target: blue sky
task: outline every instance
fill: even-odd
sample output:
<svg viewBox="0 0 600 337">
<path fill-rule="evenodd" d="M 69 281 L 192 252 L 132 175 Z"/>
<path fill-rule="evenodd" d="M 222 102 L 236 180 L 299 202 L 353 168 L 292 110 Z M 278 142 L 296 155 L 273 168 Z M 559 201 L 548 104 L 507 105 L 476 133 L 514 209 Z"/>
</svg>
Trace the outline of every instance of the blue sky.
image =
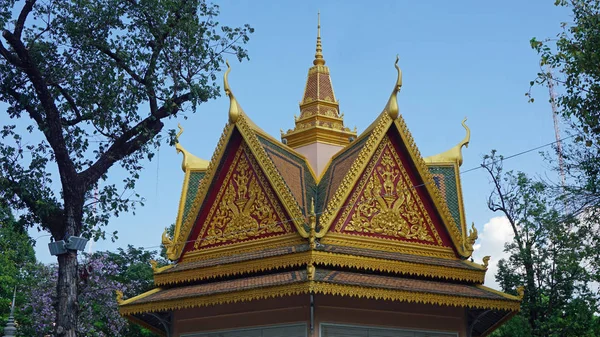
<svg viewBox="0 0 600 337">
<path fill-rule="evenodd" d="M 222 23 L 232 25 L 248 23 L 256 29 L 248 45 L 250 62 L 232 62 L 230 84 L 238 100 L 252 120 L 270 134 L 279 137 L 279 129 L 291 129 L 315 50 L 317 11 L 321 12 L 323 54 L 331 72 L 333 86 L 347 125 L 362 132 L 383 109 L 395 82 L 394 59 L 398 53 L 403 74 L 403 87 L 399 97 L 400 110 L 423 156 L 448 150 L 465 136 L 460 121 L 466 116 L 472 132 L 471 145 L 463 151 L 464 159 L 463 170 L 478 166 L 483 155 L 494 149 L 508 155 L 553 141 L 554 133 L 547 89 L 538 88 L 533 91 L 536 103 L 530 105 L 524 95 L 539 69 L 537 54 L 528 45 L 532 37 L 553 37 L 560 31 L 559 22 L 569 20 L 569 12 L 553 6 L 552 0 L 510 1 L 232 1 L 220 1 Z M 146 198 L 146 206 L 113 220 L 107 231 L 119 230 L 119 239 L 114 243 L 109 240 L 94 243 L 93 250 L 111 250 L 130 244 L 140 247 L 158 247 L 163 229 L 175 221 L 183 178 L 180 156 L 171 147 L 162 147 L 154 161 L 146 165 L 138 185 L 138 192 Z M 200 106 L 196 114 L 187 113 L 188 118 L 169 121 L 170 129 L 180 122 L 186 130 L 179 140 L 187 150 L 204 159 L 210 159 L 227 118 L 228 100 L 223 97 Z M 496 215 L 487 210 L 486 201 L 491 188 L 483 171 L 465 173 L 462 179 L 467 220 L 481 230 Z M 550 169 L 535 151 L 506 162 L 507 168 L 543 175 Z M 38 239 L 37 255 L 44 262 L 54 262 L 47 252 L 48 236 Z M 119 179 L 123 173 L 116 169 L 109 173 Z"/>
</svg>

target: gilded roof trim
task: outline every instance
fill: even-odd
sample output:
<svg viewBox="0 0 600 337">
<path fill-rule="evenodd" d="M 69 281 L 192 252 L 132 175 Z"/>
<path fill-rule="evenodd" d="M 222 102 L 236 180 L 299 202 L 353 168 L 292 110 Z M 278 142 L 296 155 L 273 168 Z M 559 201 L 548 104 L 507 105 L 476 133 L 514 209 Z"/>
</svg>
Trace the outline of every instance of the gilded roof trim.
<svg viewBox="0 0 600 337">
<path fill-rule="evenodd" d="M 485 269 L 476 270 L 429 264 L 370 257 L 310 250 L 301 252 L 222 264 L 154 275 L 154 282 L 156 286 L 182 283 L 210 279 L 219 277 L 243 274 L 313 264 L 333 267 L 354 268 L 367 271 L 377 271 L 396 274 L 429 277 L 451 280 L 465 281 L 483 284 L 485 276 Z"/>
<path fill-rule="evenodd" d="M 317 233 L 318 238 L 324 237 L 327 233 L 335 218 L 352 191 L 352 188 L 361 175 L 379 144 L 385 135 L 387 130 L 393 122 L 387 113 L 384 112 L 379 116 L 377 124 L 362 148 L 354 162 L 335 193 L 327 205 L 324 211 L 320 216 L 319 221 L 320 229 Z"/>
<path fill-rule="evenodd" d="M 437 187 L 429 170 L 414 141 L 402 116 L 400 114 L 394 123 L 402 140 L 405 145 L 412 160 L 422 180 L 425 187 L 429 193 L 440 216 L 458 253 L 462 256 L 466 258 L 470 256 L 472 251 L 465 248 L 465 237 L 459 231 L 457 226 L 444 198 Z"/>
<path fill-rule="evenodd" d="M 306 219 L 298 203 L 287 185 L 279 173 L 277 169 L 262 146 L 258 138 L 254 133 L 247 122 L 248 117 L 242 113 L 236 124 L 243 138 L 252 152 L 264 173 L 285 209 L 302 237 L 307 238 L 308 234 L 304 226 Z"/>
<path fill-rule="evenodd" d="M 227 145 L 235 127 L 235 124 L 227 123 L 217 145 L 216 149 L 210 161 L 204 177 L 200 182 L 196 196 L 185 219 L 180 219 L 183 214 L 183 208 L 180 200 L 180 213 L 178 213 L 178 217 L 175 228 L 172 242 L 167 247 L 167 255 L 170 260 L 176 260 L 180 258 L 187 241 L 195 222 L 196 218 L 209 189 L 210 185 L 214 179 L 217 172 L 216 171 L 221 161 Z M 186 172 L 186 178 L 189 178 L 189 173 Z M 183 188 L 187 190 L 187 185 Z"/>
<path fill-rule="evenodd" d="M 317 293 L 342 296 L 372 299 L 398 301 L 403 302 L 439 305 L 485 309 L 490 309 L 516 311 L 520 311 L 520 301 L 512 301 L 496 299 L 486 299 L 464 296 L 436 294 L 429 293 L 366 287 L 350 285 L 336 284 L 321 282 L 314 282 L 311 286 L 312 292 Z"/>
<path fill-rule="evenodd" d="M 212 295 L 182 298 L 145 303 L 120 306 L 120 313 L 124 316 L 149 312 L 168 311 L 223 304 L 310 293 L 383 300 L 459 307 L 516 311 L 520 311 L 520 301 L 505 299 L 488 299 L 465 296 L 439 294 L 390 289 L 312 281 L 302 282 L 265 287 L 261 287 L 245 290 Z"/>
<path fill-rule="evenodd" d="M 457 259 L 454 251 L 449 247 L 428 245 L 416 242 L 404 242 L 383 237 L 378 237 L 374 238 L 368 237 L 349 235 L 334 233 L 328 233 L 321 239 L 321 243 L 326 244 L 369 249 L 415 255 L 448 259 Z"/>
</svg>

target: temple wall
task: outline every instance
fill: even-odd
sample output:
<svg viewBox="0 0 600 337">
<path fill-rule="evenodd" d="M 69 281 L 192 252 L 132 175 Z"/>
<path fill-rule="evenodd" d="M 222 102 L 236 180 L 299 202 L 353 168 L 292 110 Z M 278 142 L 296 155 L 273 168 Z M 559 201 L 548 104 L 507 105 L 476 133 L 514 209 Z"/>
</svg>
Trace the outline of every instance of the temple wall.
<svg viewBox="0 0 600 337">
<path fill-rule="evenodd" d="M 330 159 L 338 152 L 344 147 L 339 146 L 316 142 L 311 144 L 296 148 L 295 150 L 306 157 L 316 175 L 319 176 L 325 168 Z"/>
<path fill-rule="evenodd" d="M 343 298 L 324 295 L 315 295 L 314 322 L 315 329 L 310 337 L 319 337 L 319 323 L 325 323 L 431 331 L 448 332 L 458 332 L 458 337 L 466 337 L 465 316 L 465 310 L 461 308 L 435 306 L 350 298 Z M 308 327 L 310 323 L 310 306 L 308 294 L 297 296 L 238 303 L 175 311 L 173 319 L 174 337 L 196 332 L 207 331 L 239 329 L 264 326 L 297 323 L 305 323 Z"/>
</svg>

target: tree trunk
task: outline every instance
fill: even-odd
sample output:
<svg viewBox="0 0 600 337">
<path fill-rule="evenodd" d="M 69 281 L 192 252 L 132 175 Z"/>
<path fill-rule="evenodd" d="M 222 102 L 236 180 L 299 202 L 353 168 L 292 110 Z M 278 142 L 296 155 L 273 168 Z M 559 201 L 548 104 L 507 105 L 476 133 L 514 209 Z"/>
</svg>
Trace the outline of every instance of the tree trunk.
<svg viewBox="0 0 600 337">
<path fill-rule="evenodd" d="M 78 301 L 77 291 L 78 277 L 78 264 L 76 251 L 68 251 L 70 252 L 58 256 L 58 280 L 57 284 L 58 304 L 56 312 L 57 316 L 56 321 L 56 336 L 63 337 L 77 337 Z"/>
<path fill-rule="evenodd" d="M 78 297 L 78 270 L 77 251 L 69 250 L 64 254 L 58 255 L 58 274 L 57 287 L 58 303 L 56 309 L 56 326 L 55 335 L 58 337 L 76 337 L 79 308 Z M 60 235 L 65 239 L 72 235 L 76 236 L 80 235 L 83 209 L 83 193 L 68 193 L 73 190 L 69 190 L 65 192 L 65 224 L 64 226 L 65 232 Z"/>
</svg>

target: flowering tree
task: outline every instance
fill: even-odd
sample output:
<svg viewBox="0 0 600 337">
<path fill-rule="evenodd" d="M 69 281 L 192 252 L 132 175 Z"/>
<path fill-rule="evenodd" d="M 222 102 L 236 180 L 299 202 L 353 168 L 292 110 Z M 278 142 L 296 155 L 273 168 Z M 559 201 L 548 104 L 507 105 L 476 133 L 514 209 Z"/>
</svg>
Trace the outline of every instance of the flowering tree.
<svg viewBox="0 0 600 337">
<path fill-rule="evenodd" d="M 90 255 L 84 253 L 84 258 L 79 265 L 79 313 L 77 331 L 80 335 L 88 337 L 106 337 L 113 336 L 132 337 L 155 336 L 151 333 L 131 324 L 121 317 L 118 311 L 115 292 L 120 291 L 126 294 L 136 294 L 146 290 L 152 283 L 152 271 L 148 261 L 154 257 L 156 253 L 134 248 L 130 246 L 127 250 L 119 249 L 119 253 L 101 252 Z M 22 309 L 22 313 L 30 318 L 30 322 L 20 325 L 19 333 L 23 336 L 43 336 L 52 334 L 56 315 L 54 307 L 56 300 L 56 286 L 58 271 L 57 265 L 46 266 L 39 264 L 31 277 L 36 280 L 36 286 L 30 288 L 27 295 L 28 299 L 27 305 Z"/>
</svg>

